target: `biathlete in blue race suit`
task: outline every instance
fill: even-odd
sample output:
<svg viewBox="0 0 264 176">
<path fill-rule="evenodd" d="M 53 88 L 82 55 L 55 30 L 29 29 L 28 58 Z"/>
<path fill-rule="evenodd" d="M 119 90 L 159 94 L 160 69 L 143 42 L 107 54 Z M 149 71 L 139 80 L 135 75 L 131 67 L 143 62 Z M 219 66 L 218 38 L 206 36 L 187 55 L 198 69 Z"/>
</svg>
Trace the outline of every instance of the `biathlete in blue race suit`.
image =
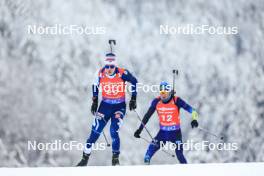
<svg viewBox="0 0 264 176">
<path fill-rule="evenodd" d="M 116 66 L 116 56 L 112 53 L 106 54 L 105 62 L 105 66 L 99 70 L 95 83 L 93 85 L 93 101 L 91 109 L 92 112 L 95 116 L 90 135 L 86 142 L 86 146 L 83 152 L 82 160 L 78 164 L 77 166 L 86 166 L 90 155 L 92 150 L 92 146 L 98 139 L 101 133 L 109 120 L 111 121 L 110 130 L 111 137 L 112 141 L 112 165 L 119 165 L 120 144 L 120 140 L 118 132 L 120 127 L 122 123 L 126 112 L 125 93 L 125 82 L 130 82 L 132 85 L 132 94 L 131 99 L 129 103 L 129 109 L 132 110 L 136 109 L 136 98 L 137 94 L 136 89 L 137 79 L 127 70 Z M 99 85 L 102 91 L 102 100 L 98 109 L 98 103 Z"/>
<path fill-rule="evenodd" d="M 174 96 L 171 90 L 171 86 L 166 82 L 161 82 L 160 87 L 160 96 L 156 98 L 152 101 L 151 105 L 144 117 L 142 123 L 138 129 L 134 134 L 135 138 L 140 138 L 140 135 L 144 127 L 154 112 L 157 111 L 159 119 L 160 129 L 158 133 L 154 138 L 149 146 L 145 155 L 144 160 L 145 164 L 150 164 L 150 161 L 155 152 L 160 149 L 160 147 L 168 142 L 174 143 L 176 147 L 175 149 L 176 155 L 180 163 L 186 164 L 187 162 L 183 154 L 182 137 L 180 125 L 180 109 L 182 108 L 192 114 L 192 120 L 191 124 L 192 128 L 198 127 L 198 121 L 197 123 L 198 113 L 194 109 L 183 100 L 180 97 Z"/>
</svg>

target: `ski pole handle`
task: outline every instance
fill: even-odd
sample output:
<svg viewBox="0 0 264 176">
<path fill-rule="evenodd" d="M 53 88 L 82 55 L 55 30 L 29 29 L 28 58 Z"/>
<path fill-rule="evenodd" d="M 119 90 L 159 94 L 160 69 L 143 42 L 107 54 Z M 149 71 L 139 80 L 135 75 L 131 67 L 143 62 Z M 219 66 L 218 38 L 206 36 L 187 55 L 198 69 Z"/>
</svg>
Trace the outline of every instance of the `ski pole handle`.
<svg viewBox="0 0 264 176">
<path fill-rule="evenodd" d="M 110 46 L 111 54 L 113 51 L 112 42 L 115 46 L 116 44 L 116 40 L 110 39 L 108 42 Z"/>
<path fill-rule="evenodd" d="M 111 39 L 108 41 L 111 46 L 112 42 L 115 46 L 116 44 L 116 40 Z"/>
</svg>

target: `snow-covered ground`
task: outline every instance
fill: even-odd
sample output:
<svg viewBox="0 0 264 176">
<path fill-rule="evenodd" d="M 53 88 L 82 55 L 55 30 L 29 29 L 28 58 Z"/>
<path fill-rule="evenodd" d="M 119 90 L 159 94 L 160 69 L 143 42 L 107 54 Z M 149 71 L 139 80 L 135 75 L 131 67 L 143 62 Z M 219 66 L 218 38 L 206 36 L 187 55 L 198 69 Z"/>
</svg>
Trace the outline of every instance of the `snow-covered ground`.
<svg viewBox="0 0 264 176">
<path fill-rule="evenodd" d="M 192 175 L 199 176 L 256 176 L 262 176 L 264 172 L 264 163 L 249 163 L 251 164 L 243 163 L 231 163 L 227 164 L 199 164 L 177 165 L 163 165 L 141 166 L 121 166 L 111 167 L 92 166 L 80 168 L 74 167 L 58 167 L 54 168 L 50 167 L 32 168 L 0 168 L 0 174 L 6 176 L 67 176 L 71 176 L 75 175 L 79 176 L 96 175 L 105 175 L 109 176 L 113 175 L 117 176 L 122 175 L 144 176 L 148 175 L 153 176 L 159 176 L 163 175 L 170 176 L 178 175 L 183 176 L 188 176 Z"/>
</svg>

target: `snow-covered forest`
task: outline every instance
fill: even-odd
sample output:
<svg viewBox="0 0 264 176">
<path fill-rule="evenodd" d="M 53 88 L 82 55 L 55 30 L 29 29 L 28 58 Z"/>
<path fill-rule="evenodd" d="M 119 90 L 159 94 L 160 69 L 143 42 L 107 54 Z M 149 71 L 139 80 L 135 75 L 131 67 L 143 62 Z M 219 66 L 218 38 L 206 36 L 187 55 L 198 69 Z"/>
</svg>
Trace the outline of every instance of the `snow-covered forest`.
<svg viewBox="0 0 264 176">
<path fill-rule="evenodd" d="M 201 126 L 217 134 L 224 135 L 226 142 L 238 142 L 238 151 L 184 151 L 189 163 L 255 162 L 264 162 L 264 48 L 264 0 L 258 0 L 168 0 L 164 1 L 110 0 L 71 0 L 67 1 L 59 0 L 0 0 L 0 167 L 44 166 L 74 166 L 80 160 L 82 151 L 28 151 L 28 141 L 51 142 L 55 140 L 60 140 L 64 142 L 75 140 L 84 143 L 89 133 L 93 118 L 90 111 L 92 92 L 92 85 L 95 73 L 103 64 L 104 55 L 109 51 L 108 39 L 113 38 L 118 42 L 115 49 L 119 66 L 127 69 L 136 76 L 139 82 L 150 85 L 159 83 L 164 80 L 172 81 L 172 69 L 179 69 L 179 75 L 176 80 L 176 90 L 178 95 L 196 108 L 199 113 L 199 122 Z M 120 131 L 121 143 L 121 150 L 120 161 L 122 165 L 134 165 L 143 164 L 143 158 L 148 144 L 142 140 L 134 138 L 133 134 L 140 124 L 135 113 L 128 110 Z M 238 34 L 234 35 L 160 35 L 160 27 L 164 23 L 172 26 L 180 24 L 192 24 L 196 25 L 207 24 L 211 26 L 238 26 Z M 28 33 L 28 25 L 52 26 L 56 24 L 87 26 L 101 26 L 105 28 L 105 34 L 89 35 L 41 35 Z M 190 127 L 191 115 L 181 110 L 183 141 L 192 140 L 197 141 L 208 140 L 218 143 L 217 139 L 196 129 Z M 94 151 L 88 165 L 111 165 L 111 148 L 104 151 Z M 152 99 L 159 94 L 139 91 L 137 101 L 139 114 L 144 115 Z M 152 164 L 169 164 L 178 163 L 177 159 L 168 157 L 162 152 L 158 152 L 152 159 Z M 158 121 L 156 113 L 147 125 L 153 136 L 158 130 Z M 109 140 L 109 123 L 105 130 Z M 147 137 L 147 133 L 143 132 L 143 136 Z M 105 141 L 100 137 L 99 142 Z M 126 95 L 129 102 L 130 95 Z"/>
</svg>

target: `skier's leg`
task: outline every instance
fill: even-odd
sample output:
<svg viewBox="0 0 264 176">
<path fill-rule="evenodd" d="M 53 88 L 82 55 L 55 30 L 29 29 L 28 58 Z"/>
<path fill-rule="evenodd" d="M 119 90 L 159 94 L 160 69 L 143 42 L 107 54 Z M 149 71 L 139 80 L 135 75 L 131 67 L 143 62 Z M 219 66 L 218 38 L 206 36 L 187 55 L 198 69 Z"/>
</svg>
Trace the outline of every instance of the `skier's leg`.
<svg viewBox="0 0 264 176">
<path fill-rule="evenodd" d="M 108 118 L 104 116 L 103 118 L 101 114 L 102 113 L 97 113 L 96 117 L 94 119 L 92 126 L 91 132 L 89 137 L 86 142 L 86 146 L 84 150 L 84 153 L 89 154 L 91 153 L 91 150 L 92 146 L 98 139 L 105 126 L 106 125 L 108 120 L 109 120 L 109 116 Z"/>
<path fill-rule="evenodd" d="M 120 153 L 120 140 L 119 136 L 118 131 L 123 122 L 123 118 L 121 114 L 121 117 L 115 118 L 117 117 L 112 117 L 111 120 L 110 132 L 112 140 L 112 149 L 113 153 Z M 119 116 L 118 114 L 117 116 Z"/>
<path fill-rule="evenodd" d="M 113 151 L 112 165 L 116 165 L 119 164 L 120 145 L 120 140 L 119 135 L 118 133 L 121 126 L 122 125 L 125 112 L 125 108 L 121 108 L 120 110 L 114 112 L 114 113 L 111 118 L 110 135 L 111 133 L 112 143 L 112 153 Z"/>
<path fill-rule="evenodd" d="M 162 139 L 162 131 L 159 131 L 155 138 L 154 139 L 148 147 L 147 151 L 145 155 L 144 160 L 145 164 L 150 164 L 150 161 L 152 157 L 156 152 L 156 151 L 160 149 L 160 143 L 161 141 L 165 142 Z"/>
<path fill-rule="evenodd" d="M 184 156 L 183 152 L 183 148 L 182 143 L 178 143 L 178 145 L 176 142 L 177 148 L 175 150 L 177 158 L 181 164 L 187 164 L 187 162 Z"/>
<path fill-rule="evenodd" d="M 176 145 L 175 153 L 176 153 L 177 158 L 181 164 L 187 164 L 187 162 L 184 156 L 183 152 L 182 137 L 181 130 L 179 129 L 180 130 L 176 130 L 176 134 L 175 137 L 176 135 L 176 140 L 174 142 Z"/>
<path fill-rule="evenodd" d="M 76 165 L 79 166 L 86 166 L 88 162 L 90 154 L 91 154 L 92 149 L 92 145 L 96 142 L 100 135 L 100 134 L 105 126 L 106 125 L 106 121 L 101 118 L 97 117 L 95 117 L 92 127 L 90 135 L 86 142 L 85 149 L 84 147 L 83 155 L 81 161 Z"/>
<path fill-rule="evenodd" d="M 146 153 L 144 158 L 144 162 L 145 164 L 149 164 L 152 157 L 160 147 L 158 142 L 154 141 L 152 141 L 150 145 L 149 145 Z"/>
<path fill-rule="evenodd" d="M 91 154 L 92 146 L 97 140 L 99 138 L 100 134 L 105 126 L 110 117 L 109 114 L 107 106 L 103 103 L 101 103 L 93 123 L 90 135 L 86 142 L 85 149 L 84 147 L 83 155 L 81 161 L 76 165 L 79 166 L 85 166 L 87 165 L 90 154 Z"/>
</svg>

